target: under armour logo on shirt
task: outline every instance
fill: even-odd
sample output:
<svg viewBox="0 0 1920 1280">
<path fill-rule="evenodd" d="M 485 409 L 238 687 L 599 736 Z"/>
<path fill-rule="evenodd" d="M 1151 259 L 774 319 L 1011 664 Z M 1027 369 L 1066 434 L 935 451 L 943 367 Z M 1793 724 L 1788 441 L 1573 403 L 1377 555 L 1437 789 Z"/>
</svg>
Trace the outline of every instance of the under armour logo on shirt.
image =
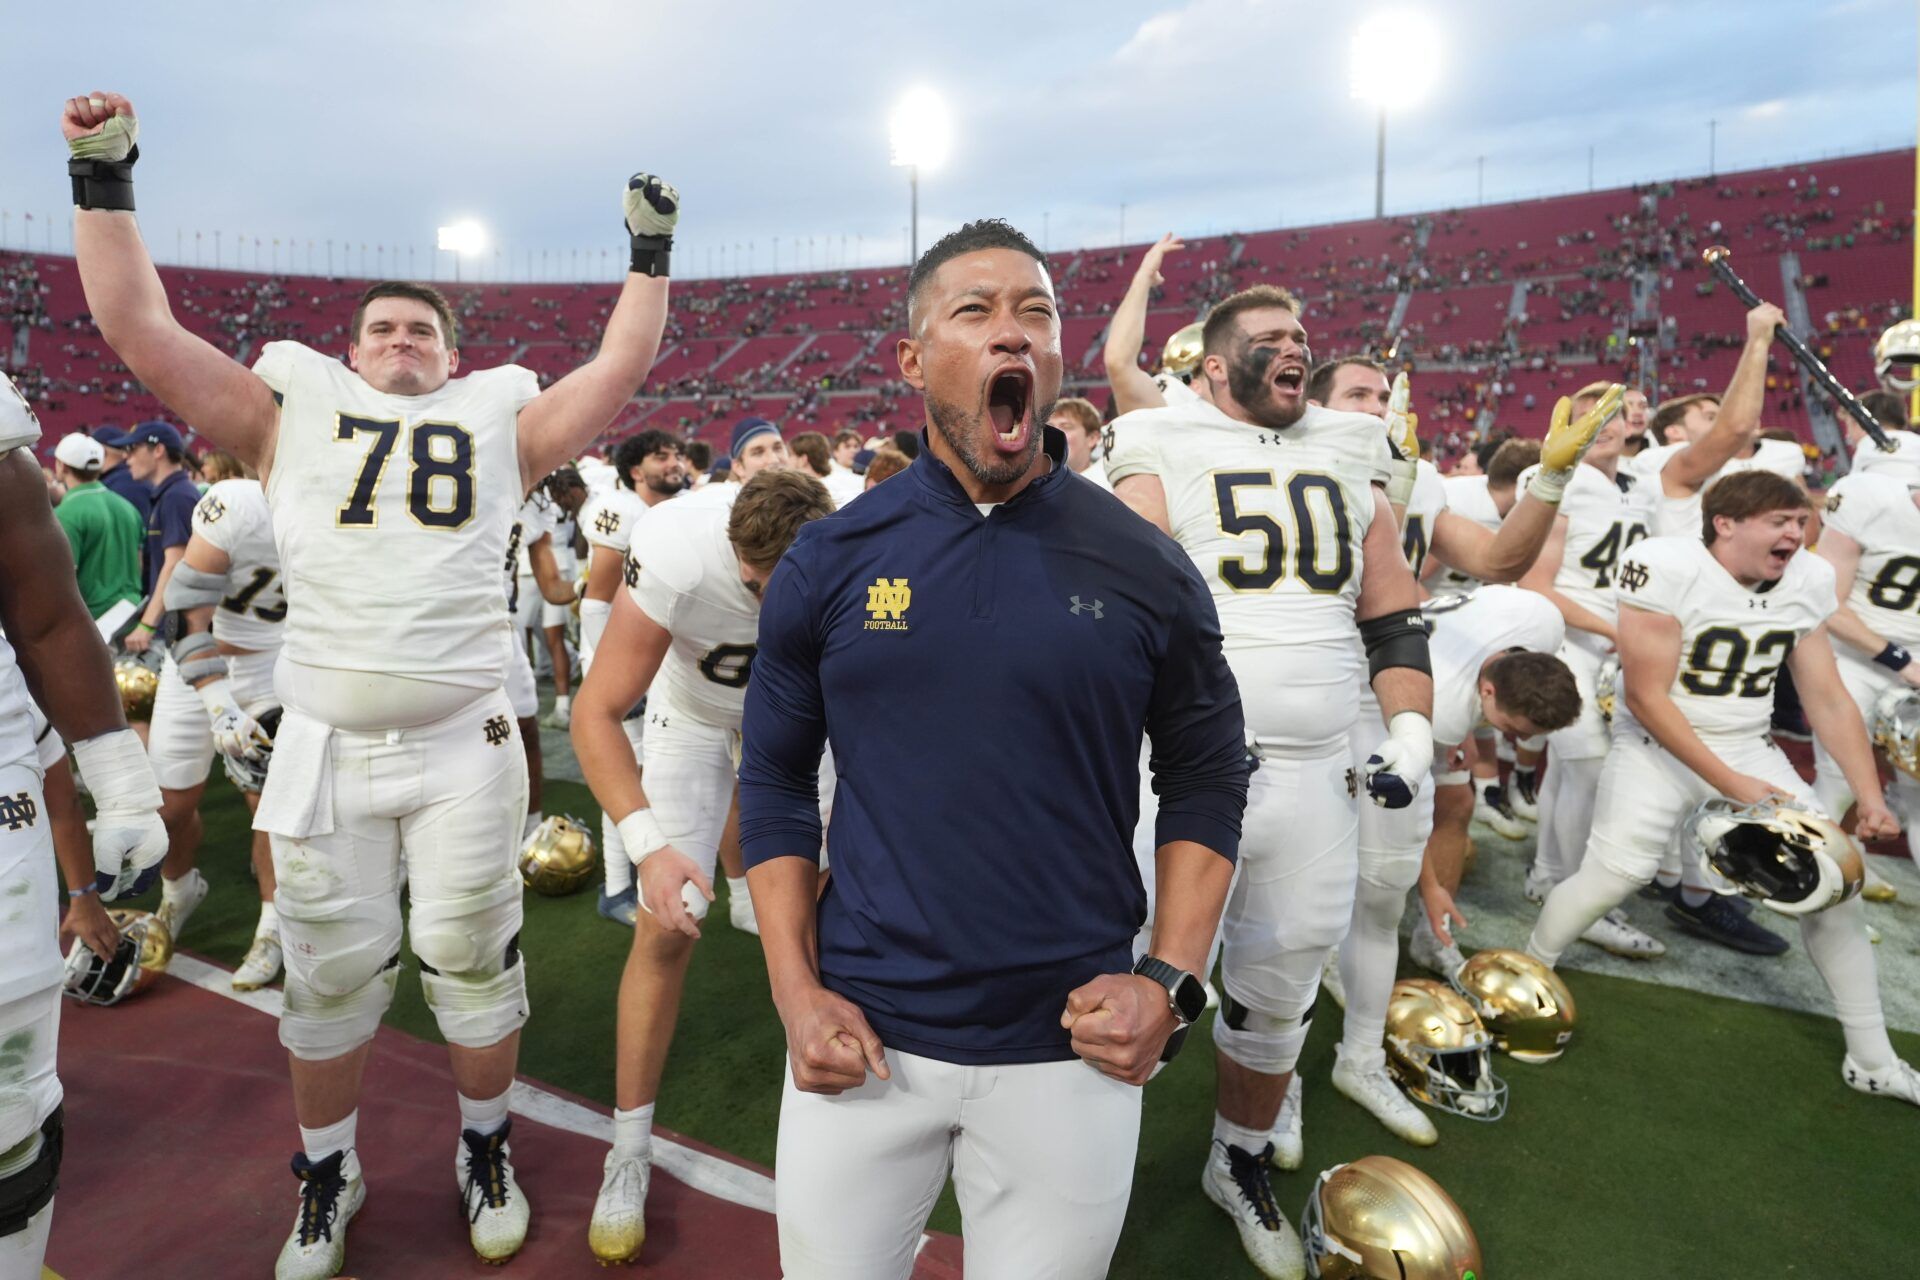
<svg viewBox="0 0 1920 1280">
<path fill-rule="evenodd" d="M 1083 601 L 1082 597 L 1076 594 L 1070 597 L 1071 605 L 1070 612 L 1076 616 L 1084 612 L 1090 612 L 1096 620 L 1103 618 L 1103 602 L 1097 599 L 1087 602 Z"/>
</svg>

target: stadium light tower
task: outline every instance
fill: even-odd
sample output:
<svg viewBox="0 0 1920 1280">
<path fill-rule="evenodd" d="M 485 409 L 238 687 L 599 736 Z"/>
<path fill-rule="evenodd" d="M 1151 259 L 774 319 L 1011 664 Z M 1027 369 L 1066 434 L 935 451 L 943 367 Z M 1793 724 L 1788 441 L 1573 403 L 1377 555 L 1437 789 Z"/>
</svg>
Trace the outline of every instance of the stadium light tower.
<svg viewBox="0 0 1920 1280">
<path fill-rule="evenodd" d="M 1351 65 L 1351 96 L 1374 104 L 1377 110 L 1376 186 L 1375 218 L 1384 217 L 1384 170 L 1386 123 L 1389 110 L 1402 110 L 1420 103 L 1432 90 L 1438 78 L 1439 32 L 1432 22 L 1419 14 L 1403 11 L 1387 11 L 1370 16 L 1357 29 L 1353 39 Z"/>
<path fill-rule="evenodd" d="M 461 255 L 477 255 L 483 253 L 487 246 L 487 239 L 484 230 L 477 222 L 467 220 L 448 226 L 437 228 L 437 250 L 452 252 L 454 263 L 455 281 L 459 282 L 461 278 Z"/>
<path fill-rule="evenodd" d="M 895 106 L 889 119 L 890 165 L 909 168 L 911 200 L 910 261 L 918 261 L 918 178 L 921 167 L 934 168 L 944 162 L 950 145 L 950 120 L 945 104 L 933 90 L 922 86 L 909 91 Z"/>
</svg>

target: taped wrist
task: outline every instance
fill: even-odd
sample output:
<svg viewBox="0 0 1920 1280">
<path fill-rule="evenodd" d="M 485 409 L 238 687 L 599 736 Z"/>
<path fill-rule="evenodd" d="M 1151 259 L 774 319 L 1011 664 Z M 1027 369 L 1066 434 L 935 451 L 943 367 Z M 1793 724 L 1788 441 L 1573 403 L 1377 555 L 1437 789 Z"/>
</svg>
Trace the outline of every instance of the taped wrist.
<svg viewBox="0 0 1920 1280">
<path fill-rule="evenodd" d="M 1557 506 L 1561 502 L 1568 484 L 1574 472 L 1573 468 L 1562 470 L 1552 470 L 1542 467 L 1533 476 L 1528 485 L 1528 492 L 1543 502 Z"/>
<path fill-rule="evenodd" d="M 71 158 L 68 165 L 74 205 L 83 210 L 130 211 L 135 209 L 132 181 L 133 166 L 139 157 L 138 145 L 132 148 L 124 159 L 118 161 L 84 158 Z"/>
<path fill-rule="evenodd" d="M 631 246 L 630 271 L 654 278 L 666 277 L 669 273 L 670 252 L 673 242 L 672 236 L 633 235 L 630 240 Z"/>
<path fill-rule="evenodd" d="M 199 632 L 182 638 L 174 647 L 173 656 L 180 675 L 185 682 L 199 690 L 206 682 L 224 680 L 228 675 L 228 666 L 224 656 L 219 653 L 216 641 L 209 632 Z M 207 696 L 202 689 L 203 699 Z"/>
<path fill-rule="evenodd" d="M 597 650 L 610 619 L 611 602 L 585 598 L 580 601 L 580 614 L 581 632 L 588 648 Z"/>
<path fill-rule="evenodd" d="M 1389 477 L 1385 486 L 1386 495 L 1391 505 L 1404 508 L 1408 505 L 1417 479 L 1417 461 L 1397 458 L 1389 463 Z"/>
<path fill-rule="evenodd" d="M 629 859 L 636 867 L 648 856 L 666 846 L 668 842 L 657 819 L 649 809 L 637 809 L 618 822 L 616 826 Z"/>
<path fill-rule="evenodd" d="M 102 815 L 112 812 L 141 814 L 157 812 L 161 804 L 161 796 L 145 750 L 132 729 L 120 729 L 75 743 L 73 748 L 76 764 Z"/>
<path fill-rule="evenodd" d="M 1895 672 L 1901 671 L 1913 660 L 1910 652 L 1897 643 L 1889 642 L 1882 651 L 1872 659 L 1875 663 Z"/>
<path fill-rule="evenodd" d="M 1417 609 L 1387 615 L 1358 622 L 1358 630 L 1368 655 L 1370 679 L 1376 679 L 1382 671 L 1392 668 L 1408 668 L 1431 676 L 1432 671 L 1426 620 Z"/>
</svg>

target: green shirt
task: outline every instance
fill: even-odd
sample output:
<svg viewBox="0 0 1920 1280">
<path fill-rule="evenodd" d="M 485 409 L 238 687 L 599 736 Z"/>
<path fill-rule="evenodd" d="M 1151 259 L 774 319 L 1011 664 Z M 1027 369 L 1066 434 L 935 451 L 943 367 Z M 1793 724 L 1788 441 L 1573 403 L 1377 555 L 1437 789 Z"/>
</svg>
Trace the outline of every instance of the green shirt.
<svg viewBox="0 0 1920 1280">
<path fill-rule="evenodd" d="M 79 588 L 91 615 L 96 619 L 121 600 L 137 603 L 144 599 L 141 577 L 140 553 L 145 539 L 144 521 L 134 506 L 96 481 L 71 488 L 53 512 L 72 546 Z"/>
</svg>

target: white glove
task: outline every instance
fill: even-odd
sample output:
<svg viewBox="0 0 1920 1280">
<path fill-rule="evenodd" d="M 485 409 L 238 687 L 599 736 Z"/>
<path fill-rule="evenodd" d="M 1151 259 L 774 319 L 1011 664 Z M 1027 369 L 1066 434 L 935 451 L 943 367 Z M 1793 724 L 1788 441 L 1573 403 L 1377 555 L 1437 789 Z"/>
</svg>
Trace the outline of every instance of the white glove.
<svg viewBox="0 0 1920 1280">
<path fill-rule="evenodd" d="M 1410 384 L 1407 374 L 1403 371 L 1393 379 L 1385 420 L 1392 459 L 1389 464 L 1390 476 L 1385 487 L 1390 504 L 1404 509 L 1408 505 L 1416 481 L 1419 452 L 1416 415 L 1409 412 Z"/>
<path fill-rule="evenodd" d="M 75 763 L 97 804 L 92 836 L 96 871 L 95 886 L 105 902 L 148 888 L 168 850 L 168 836 L 158 814 L 162 799 L 145 750 L 132 730 L 123 728 L 74 744 Z"/>
<path fill-rule="evenodd" d="M 1430 719 L 1416 712 L 1403 711 L 1395 714 L 1389 724 L 1389 736 L 1369 758 L 1364 767 L 1368 794 L 1381 807 L 1396 809 L 1408 806 L 1432 768 L 1434 747 Z"/>
<path fill-rule="evenodd" d="M 240 706 L 229 678 L 218 678 L 199 686 L 197 691 L 210 718 L 215 748 L 224 756 L 257 764 L 263 760 L 271 747 L 271 738 L 257 721 Z"/>
</svg>

